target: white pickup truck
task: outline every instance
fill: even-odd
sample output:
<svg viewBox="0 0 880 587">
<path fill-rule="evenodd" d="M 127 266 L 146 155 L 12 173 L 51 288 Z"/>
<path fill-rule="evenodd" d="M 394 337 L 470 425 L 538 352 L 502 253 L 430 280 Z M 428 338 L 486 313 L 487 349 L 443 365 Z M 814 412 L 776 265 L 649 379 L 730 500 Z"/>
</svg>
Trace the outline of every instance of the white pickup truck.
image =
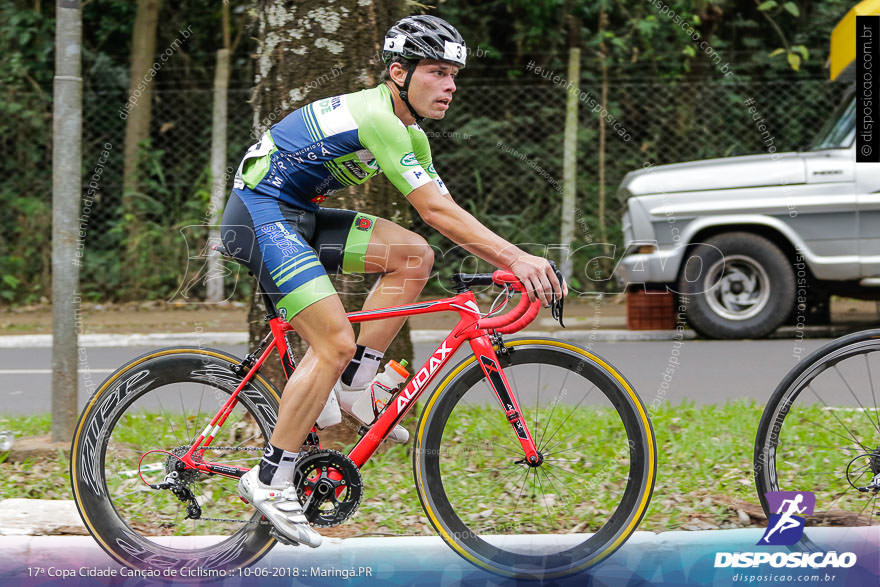
<svg viewBox="0 0 880 587">
<path fill-rule="evenodd" d="M 704 336 L 715 338 L 753 338 L 765 336 L 783 323 L 827 321 L 829 295 L 836 294 L 867 299 L 880 299 L 880 163 L 855 163 L 855 103 L 852 86 L 827 124 L 810 147 L 802 151 L 725 158 L 651 167 L 626 174 L 618 194 L 628 201 L 622 224 L 626 248 L 614 274 L 620 285 L 630 288 L 639 285 L 650 288 L 676 291 L 685 303 L 688 325 Z"/>
</svg>

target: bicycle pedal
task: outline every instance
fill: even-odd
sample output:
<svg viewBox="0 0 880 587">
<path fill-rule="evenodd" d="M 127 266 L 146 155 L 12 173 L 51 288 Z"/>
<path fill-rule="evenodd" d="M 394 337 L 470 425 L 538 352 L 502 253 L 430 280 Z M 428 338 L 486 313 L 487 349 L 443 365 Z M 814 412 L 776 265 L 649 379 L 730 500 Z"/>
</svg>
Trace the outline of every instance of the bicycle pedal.
<svg viewBox="0 0 880 587">
<path fill-rule="evenodd" d="M 291 546 L 299 546 L 299 543 L 296 542 L 289 539 L 285 536 L 279 532 L 273 527 L 272 527 L 269 532 L 271 536 L 272 536 L 279 542 L 286 545 Z"/>
</svg>

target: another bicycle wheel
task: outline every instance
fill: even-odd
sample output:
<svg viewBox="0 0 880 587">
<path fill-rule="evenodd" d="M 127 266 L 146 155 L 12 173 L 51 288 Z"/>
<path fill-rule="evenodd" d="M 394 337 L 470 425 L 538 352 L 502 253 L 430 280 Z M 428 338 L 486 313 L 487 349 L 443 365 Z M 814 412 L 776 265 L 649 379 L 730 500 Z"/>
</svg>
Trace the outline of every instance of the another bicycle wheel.
<svg viewBox="0 0 880 587">
<path fill-rule="evenodd" d="M 757 491 L 765 512 L 771 515 L 765 493 L 771 491 L 809 491 L 816 494 L 816 510 L 810 518 L 809 525 L 856 526 L 880 524 L 880 487 L 869 488 L 880 472 L 880 352 L 880 330 L 867 330 L 842 337 L 824 346 L 802 360 L 782 380 L 764 410 L 755 441 L 754 465 Z"/>
<path fill-rule="evenodd" d="M 249 565 L 268 552 L 275 542 L 257 510 L 239 500 L 235 479 L 218 475 L 205 475 L 192 470 L 179 473 L 184 486 L 191 491 L 194 499 L 181 501 L 171 490 L 150 488 L 141 477 L 153 484 L 162 482 L 166 474 L 173 471 L 178 456 L 184 454 L 242 379 L 229 367 L 241 361 L 222 351 L 197 348 L 160 349 L 137 358 L 114 373 L 97 389 L 81 415 L 74 434 L 71 457 L 71 481 L 75 501 L 87 528 L 106 552 L 125 565 L 136 568 L 175 569 L 225 569 Z M 205 461 L 249 468 L 257 464 L 276 421 L 279 397 L 273 386 L 258 376 L 239 392 L 237 403 L 203 457 Z"/>
<path fill-rule="evenodd" d="M 510 354 L 498 356 L 544 461 L 534 468 L 525 463 L 523 452 L 475 357 L 468 358 L 453 369 L 432 394 L 420 419 L 414 451 L 414 473 L 419 497 L 432 524 L 447 544 L 469 561 L 496 573 L 523 578 L 544 578 L 566 575 L 587 568 L 611 555 L 633 533 L 648 507 L 656 472 L 656 448 L 651 424 L 642 402 L 625 379 L 606 362 L 584 349 L 557 340 L 529 338 L 504 342 Z"/>
</svg>

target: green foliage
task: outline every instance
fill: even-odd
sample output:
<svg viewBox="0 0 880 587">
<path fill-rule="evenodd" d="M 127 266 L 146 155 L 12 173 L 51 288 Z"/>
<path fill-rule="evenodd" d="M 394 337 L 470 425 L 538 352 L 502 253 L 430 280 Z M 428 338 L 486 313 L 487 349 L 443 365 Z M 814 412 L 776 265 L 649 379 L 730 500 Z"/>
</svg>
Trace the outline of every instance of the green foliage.
<svg viewBox="0 0 880 587">
<path fill-rule="evenodd" d="M 633 133 L 634 141 L 625 144 L 608 128 L 605 187 L 610 240 L 619 246 L 621 202 L 613 194 L 624 174 L 648 162 L 661 163 L 755 151 L 763 146 L 734 130 L 743 127 L 745 97 L 757 96 L 763 116 L 774 123 L 781 146 L 795 147 L 807 141 L 817 123 L 796 114 L 827 109 L 833 89 L 814 92 L 809 98 L 791 92 L 785 81 L 805 82 L 823 77 L 830 30 L 853 4 L 845 0 L 760 2 L 665 0 L 678 19 L 704 38 L 737 75 L 728 81 L 689 33 L 648 2 L 601 1 L 447 0 L 432 11 L 459 26 L 471 50 L 448 121 L 426 123 L 426 130 L 454 130 L 470 138 L 431 139 L 437 165 L 456 199 L 491 227 L 513 242 L 556 243 L 559 239 L 561 162 L 564 90 L 524 69 L 530 61 L 561 75 L 566 75 L 569 14 L 581 19 L 582 74 L 578 85 L 596 99 L 601 93 L 600 48 L 609 77 L 609 111 Z M 87 227 L 80 281 L 84 297 L 96 300 L 171 297 L 183 278 L 183 266 L 204 246 L 205 230 L 185 227 L 204 224 L 208 190 L 207 164 L 211 122 L 209 94 L 186 91 L 211 88 L 216 50 L 221 44 L 220 3 L 207 5 L 201 0 L 163 3 L 156 45 L 159 54 L 189 26 L 193 32 L 156 76 L 150 146 L 146 149 L 141 188 L 132 217 L 122 216 L 121 179 L 125 122 L 117 114 L 127 99 L 130 38 L 137 3 L 117 0 L 93 0 L 83 5 L 84 144 L 82 181 L 87 185 L 104 144 L 113 144 Z M 54 44 L 54 5 L 12 0 L 0 0 L 0 145 L 1 197 L 8 209 L 0 218 L 0 303 L 28 303 L 48 295 L 51 234 L 51 91 Z M 576 248 L 598 240 L 598 116 L 582 101 L 578 142 Z M 232 86 L 246 90 L 230 96 L 229 164 L 233 169 L 249 144 L 252 119 L 246 91 L 252 84 L 252 32 L 245 31 L 233 57 Z M 438 259 L 437 267 L 448 273 L 468 255 L 459 248 Z M 241 28 L 240 15 L 250 2 L 232 0 L 233 38 Z M 575 277 L 581 290 L 602 286 L 587 268 Z M 450 242 L 425 227 L 420 230 L 443 251 L 450 251 Z M 125 245 L 133 244 L 139 255 L 131 266 L 123 265 Z M 601 36 L 597 33 L 602 9 L 608 17 Z M 133 288 L 125 272 L 138 276 Z"/>
</svg>

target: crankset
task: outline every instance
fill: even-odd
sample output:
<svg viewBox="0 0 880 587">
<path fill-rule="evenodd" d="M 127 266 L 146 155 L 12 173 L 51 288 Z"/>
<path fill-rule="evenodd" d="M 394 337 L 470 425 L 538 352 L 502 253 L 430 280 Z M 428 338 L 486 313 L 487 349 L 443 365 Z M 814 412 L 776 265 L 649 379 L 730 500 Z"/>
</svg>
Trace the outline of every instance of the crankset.
<svg viewBox="0 0 880 587">
<path fill-rule="evenodd" d="M 337 451 L 320 449 L 308 452 L 298 460 L 293 481 L 306 518 L 315 526 L 326 527 L 339 525 L 353 515 L 357 509 L 362 497 L 362 483 L 359 469 L 347 456 Z"/>
</svg>

